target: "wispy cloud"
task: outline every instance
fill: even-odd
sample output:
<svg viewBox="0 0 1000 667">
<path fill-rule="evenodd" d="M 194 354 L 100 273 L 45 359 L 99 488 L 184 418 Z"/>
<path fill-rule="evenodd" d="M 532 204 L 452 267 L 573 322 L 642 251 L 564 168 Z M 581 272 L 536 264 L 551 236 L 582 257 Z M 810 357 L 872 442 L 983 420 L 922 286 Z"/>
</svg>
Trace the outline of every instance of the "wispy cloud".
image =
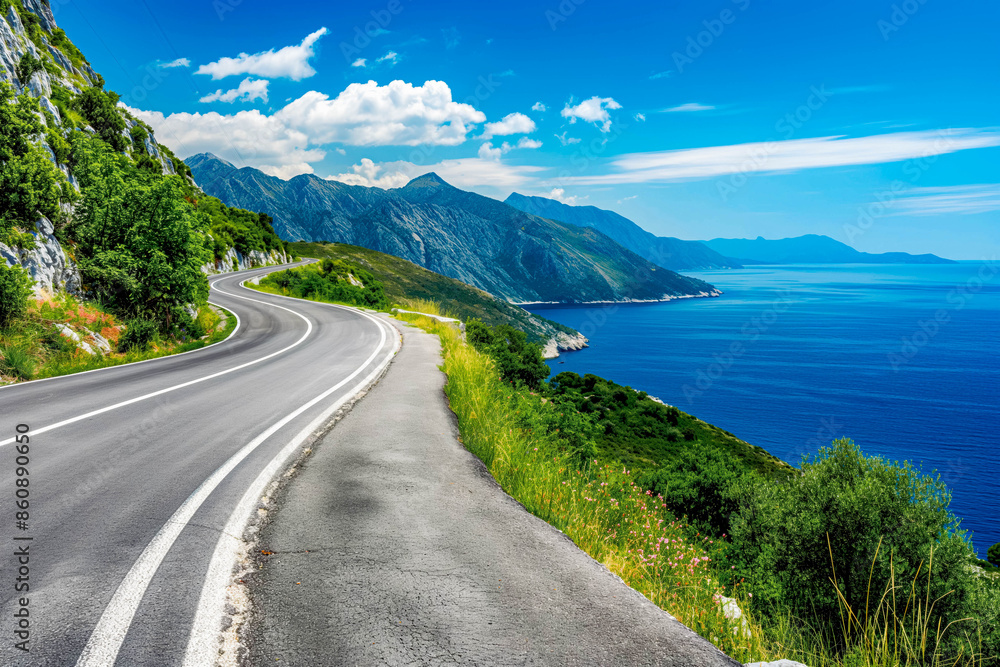
<svg viewBox="0 0 1000 667">
<path fill-rule="evenodd" d="M 993 129 L 959 128 L 933 131 L 904 132 L 852 138 L 833 136 L 781 141 L 758 142 L 730 145 L 621 155 L 612 161 L 613 174 L 572 177 L 574 184 L 601 184 L 661 182 L 711 178 L 738 173 L 761 172 L 793 172 L 808 169 L 896 162 L 971 149 L 1000 146 L 1000 131 Z"/>
<path fill-rule="evenodd" d="M 248 77 L 241 82 L 237 88 L 226 91 L 220 89 L 213 93 L 201 98 L 199 101 L 203 103 L 207 103 L 219 101 L 228 103 L 232 103 L 236 101 L 251 102 L 257 99 L 261 99 L 265 104 L 268 100 L 268 89 L 269 81 L 264 79 L 254 80 Z"/>
<path fill-rule="evenodd" d="M 1000 211 L 1000 184 L 985 184 L 914 188 L 894 202 L 894 207 L 898 209 L 894 214 L 899 215 L 915 215 L 924 216 L 948 214 L 973 214 Z"/>
<path fill-rule="evenodd" d="M 671 70 L 667 70 L 651 74 L 649 77 L 650 80 L 655 80 L 663 78 L 668 78 L 672 77 L 674 72 Z"/>
<path fill-rule="evenodd" d="M 358 58 L 353 62 L 352 61 L 351 66 L 354 67 L 365 68 L 367 60 L 364 58 Z"/>
<path fill-rule="evenodd" d="M 307 36 L 300 44 L 254 54 L 240 53 L 236 58 L 224 57 L 219 60 L 199 67 L 196 73 L 210 75 L 215 80 L 234 75 L 249 74 L 272 78 L 288 78 L 296 81 L 313 76 L 317 72 L 308 62 L 315 54 L 314 46 L 319 39 L 329 31 L 324 27 Z"/>
<path fill-rule="evenodd" d="M 663 112 L 667 113 L 686 112 L 696 112 L 713 110 L 717 107 L 711 105 L 707 105 L 691 102 L 692 103 L 687 103 L 674 107 L 664 109 Z"/>
<path fill-rule="evenodd" d="M 387 63 L 392 66 L 398 63 L 400 57 L 398 53 L 394 51 L 388 51 L 387 53 L 380 57 L 376 59 L 376 63 Z"/>
<path fill-rule="evenodd" d="M 548 109 L 545 104 L 541 102 L 536 102 L 531 108 L 531 110 L 540 112 L 544 112 Z"/>
<path fill-rule="evenodd" d="M 158 67 L 162 69 L 177 68 L 186 68 L 191 66 L 190 59 L 181 57 L 169 62 L 162 62 L 157 64 L 157 68 Z"/>
<path fill-rule="evenodd" d="M 554 135 L 560 142 L 561 146 L 565 146 L 580 143 L 582 139 L 574 137 L 568 137 L 568 131 L 564 131 L 562 134 L 558 134 Z"/>
</svg>

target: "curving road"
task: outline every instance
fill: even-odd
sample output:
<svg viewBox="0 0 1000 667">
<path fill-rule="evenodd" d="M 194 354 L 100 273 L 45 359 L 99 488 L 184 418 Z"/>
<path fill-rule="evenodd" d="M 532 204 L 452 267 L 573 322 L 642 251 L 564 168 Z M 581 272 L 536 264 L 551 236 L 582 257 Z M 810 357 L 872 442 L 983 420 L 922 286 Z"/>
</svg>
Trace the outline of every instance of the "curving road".
<svg viewBox="0 0 1000 667">
<path fill-rule="evenodd" d="M 159 665 L 204 664 L 205 628 L 217 627 L 224 601 L 218 596 L 234 561 L 234 537 L 253 510 L 266 482 L 336 408 L 378 377 L 399 346 L 399 334 L 385 322 L 357 310 L 271 296 L 241 288 L 238 283 L 273 267 L 212 278 L 211 301 L 239 315 L 239 328 L 227 341 L 198 351 L 138 364 L 0 388 L 0 665 Z M 28 424 L 30 511 L 27 531 L 15 528 L 16 425 Z M 23 622 L 23 598 L 27 598 L 29 653 L 17 649 L 15 632 Z M 28 548 L 27 575 L 14 552 Z M 14 590 L 19 583 L 31 586 L 28 592 Z"/>
</svg>

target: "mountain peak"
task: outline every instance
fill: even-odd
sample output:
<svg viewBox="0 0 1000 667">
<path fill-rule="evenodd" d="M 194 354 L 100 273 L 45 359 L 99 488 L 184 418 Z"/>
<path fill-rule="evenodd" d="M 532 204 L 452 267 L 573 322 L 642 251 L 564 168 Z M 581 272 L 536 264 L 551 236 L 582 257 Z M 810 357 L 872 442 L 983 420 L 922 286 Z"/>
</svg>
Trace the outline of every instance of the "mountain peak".
<svg viewBox="0 0 1000 667">
<path fill-rule="evenodd" d="M 235 169 L 235 165 L 209 152 L 204 152 L 188 157 L 190 158 L 185 159 L 185 163 L 191 164 L 192 162 L 201 164 L 204 163 L 219 163 Z"/>
<path fill-rule="evenodd" d="M 407 183 L 405 187 L 438 187 L 442 186 L 453 187 L 434 172 L 429 172 L 414 179 Z"/>
</svg>

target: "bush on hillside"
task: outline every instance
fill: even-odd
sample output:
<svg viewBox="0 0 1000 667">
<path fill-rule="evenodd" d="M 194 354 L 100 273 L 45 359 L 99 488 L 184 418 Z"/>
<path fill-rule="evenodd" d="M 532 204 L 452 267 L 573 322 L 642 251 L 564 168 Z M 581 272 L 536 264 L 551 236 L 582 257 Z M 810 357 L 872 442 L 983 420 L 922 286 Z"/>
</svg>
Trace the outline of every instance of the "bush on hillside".
<svg viewBox="0 0 1000 667">
<path fill-rule="evenodd" d="M 733 518 L 731 560 L 754 593 L 753 603 L 762 612 L 782 607 L 825 624 L 839 623 L 841 608 L 832 580 L 854 613 L 876 608 L 886 590 L 888 603 L 905 610 L 911 582 L 918 580 L 920 602 L 927 596 L 934 602 L 931 623 L 954 621 L 964 617 L 969 606 L 971 547 L 949 509 L 950 495 L 942 482 L 911 467 L 908 463 L 897 465 L 876 457 L 866 457 L 852 441 L 843 438 L 803 463 L 801 472 L 779 484 L 758 484 L 749 489 L 738 514 Z"/>
<path fill-rule="evenodd" d="M 353 264 L 325 260 L 320 264 L 272 273 L 261 281 L 261 285 L 278 289 L 291 296 L 330 302 L 335 302 L 383 310 L 390 308 L 390 303 L 385 293 L 383 284 L 375 279 L 371 273 Z"/>
<path fill-rule="evenodd" d="M 95 86 L 84 89 L 73 101 L 74 107 L 79 111 L 102 140 L 118 152 L 126 151 L 129 141 L 123 133 L 126 128 L 126 121 L 119 112 L 117 106 L 119 98 L 115 92 L 106 92 Z"/>
<path fill-rule="evenodd" d="M 988 548 L 987 553 L 987 561 L 996 567 L 1000 567 L 1000 543 L 996 543 Z"/>
<path fill-rule="evenodd" d="M 0 243 L 29 247 L 33 246 L 33 238 L 28 234 L 16 230 L 31 230 L 41 214 L 54 220 L 60 216 L 59 206 L 63 176 L 48 159 L 44 151 L 33 139 L 43 133 L 44 128 L 39 118 L 39 106 L 37 100 L 25 94 L 15 96 L 13 89 L 8 83 L 0 81 L 0 191 L 3 195 L 0 199 Z"/>
<path fill-rule="evenodd" d="M 538 390 L 550 371 L 543 358 L 541 346 L 528 342 L 525 333 L 506 324 L 501 324 L 491 328 L 476 318 L 466 322 L 466 339 L 475 349 L 491 357 L 497 364 L 501 378 L 508 382 L 534 390 Z"/>
<path fill-rule="evenodd" d="M 150 320 L 137 318 L 126 321 L 126 326 L 124 331 L 120 337 L 117 346 L 120 351 L 131 351 L 135 350 L 142 351 L 146 350 L 155 337 L 158 327 L 157 322 Z"/>
<path fill-rule="evenodd" d="M 32 281 L 26 270 L 19 266 L 8 266 L 0 261 L 0 326 L 6 326 L 15 320 L 24 316 L 27 310 L 28 299 L 31 293 Z"/>
</svg>

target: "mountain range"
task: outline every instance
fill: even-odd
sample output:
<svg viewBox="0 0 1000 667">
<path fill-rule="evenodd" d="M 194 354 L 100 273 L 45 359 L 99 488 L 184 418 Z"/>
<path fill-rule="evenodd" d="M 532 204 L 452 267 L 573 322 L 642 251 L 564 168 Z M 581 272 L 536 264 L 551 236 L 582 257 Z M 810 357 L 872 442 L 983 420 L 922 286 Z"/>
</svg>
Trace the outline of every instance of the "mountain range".
<svg viewBox="0 0 1000 667">
<path fill-rule="evenodd" d="M 431 172 L 400 188 L 388 189 L 351 185 L 306 174 L 285 181 L 249 167 L 239 168 L 211 154 L 199 154 L 185 160 L 201 189 L 230 205 L 262 211 L 273 217 L 275 231 L 285 240 L 328 241 L 351 244 L 401 257 L 440 274 L 457 279 L 514 303 L 553 302 L 646 301 L 693 296 L 712 296 L 719 292 L 708 283 L 678 274 L 650 262 L 598 230 L 557 221 L 527 213 L 502 202 L 453 187 Z"/>
<path fill-rule="evenodd" d="M 706 246 L 743 264 L 830 264 L 853 263 L 886 264 L 898 263 L 913 264 L 934 264 L 953 263 L 953 261 L 931 254 L 914 255 L 902 252 L 891 252 L 876 254 L 862 252 L 827 236 L 811 234 L 792 238 L 769 240 L 759 236 L 755 239 L 727 239 L 719 238 L 703 242 Z"/>
<path fill-rule="evenodd" d="M 505 203 L 525 212 L 578 226 L 596 229 L 641 256 L 659 266 L 677 271 L 728 268 L 741 268 L 740 263 L 715 251 L 699 241 L 687 241 L 672 237 L 659 237 L 645 230 L 631 220 L 615 212 L 591 206 L 573 206 L 545 197 L 523 195 L 515 192 L 508 196 Z"/>
</svg>

